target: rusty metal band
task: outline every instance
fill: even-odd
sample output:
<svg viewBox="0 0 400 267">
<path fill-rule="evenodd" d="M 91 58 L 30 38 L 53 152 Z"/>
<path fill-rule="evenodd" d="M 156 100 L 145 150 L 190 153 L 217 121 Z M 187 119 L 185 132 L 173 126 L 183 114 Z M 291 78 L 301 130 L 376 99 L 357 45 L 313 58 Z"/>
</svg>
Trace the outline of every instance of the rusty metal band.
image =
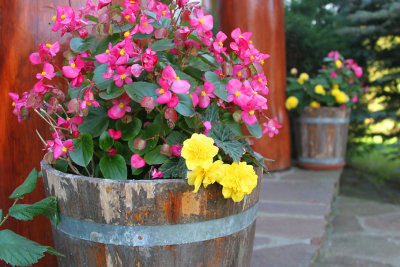
<svg viewBox="0 0 400 267">
<path fill-rule="evenodd" d="M 317 118 L 311 117 L 301 117 L 297 119 L 297 122 L 305 123 L 320 124 L 344 124 L 349 123 L 349 118 L 327 118 L 315 117 Z"/>
<path fill-rule="evenodd" d="M 325 158 L 319 159 L 315 158 L 299 157 L 298 158 L 299 162 L 305 163 L 318 164 L 341 164 L 345 162 L 344 158 Z"/>
<path fill-rule="evenodd" d="M 240 231 L 246 228 L 256 220 L 258 204 L 255 204 L 253 207 L 241 213 L 223 218 L 199 222 L 171 225 L 147 226 L 129 226 L 97 223 L 76 219 L 60 215 L 60 222 L 57 227 L 57 230 L 78 239 L 107 244 L 131 246 L 153 246 L 176 245 L 188 243 L 199 242 L 227 236 Z"/>
</svg>

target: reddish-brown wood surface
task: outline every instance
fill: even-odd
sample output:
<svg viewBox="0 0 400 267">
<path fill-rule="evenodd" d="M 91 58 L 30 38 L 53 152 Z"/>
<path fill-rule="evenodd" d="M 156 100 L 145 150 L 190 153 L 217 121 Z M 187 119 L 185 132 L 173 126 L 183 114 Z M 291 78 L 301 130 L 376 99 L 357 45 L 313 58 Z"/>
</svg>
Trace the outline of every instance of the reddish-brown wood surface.
<svg viewBox="0 0 400 267">
<path fill-rule="evenodd" d="M 32 119 L 18 123 L 17 118 L 12 113 L 11 99 L 7 96 L 9 92 L 21 93 L 30 89 L 37 80 L 34 75 L 41 71 L 42 65 L 32 66 L 28 58 L 31 53 L 37 51 L 39 43 L 52 43 L 58 39 L 60 33 L 51 32 L 52 22 L 51 18 L 56 13 L 55 9 L 56 5 L 64 6 L 71 2 L 75 8 L 82 0 L 37 0 L 33 1 L 27 0 L 13 0 L 11 1 L 0 1 L 0 90 L 2 102 L 0 106 L 0 207 L 5 213 L 12 203 L 8 197 L 17 186 L 22 183 L 33 167 L 40 171 L 39 163 L 43 157 L 42 144 L 35 132 L 36 128 L 43 136 L 49 136 L 47 127 L 38 117 L 33 114 Z M 46 218 L 39 216 L 32 221 L 20 222 L 10 218 L 4 226 L 13 230 L 44 245 L 52 245 L 52 241 L 50 224 Z M 21 203 L 32 203 L 44 198 L 43 182 L 39 178 L 37 187 L 33 193 L 25 198 Z M 55 257 L 47 255 L 36 266 L 57 266 L 57 261 Z M 66 36 L 63 40 L 64 46 L 68 38 Z M 4 266 L 4 262 L 0 261 L 0 266 Z"/>
<path fill-rule="evenodd" d="M 265 157 L 270 158 L 276 161 L 267 163 L 271 170 L 281 170 L 290 167 L 291 152 L 290 141 L 290 132 L 289 119 L 284 105 L 286 97 L 285 89 L 286 85 L 285 39 L 284 24 L 284 7 L 283 0 L 207 0 L 205 2 L 206 6 L 218 11 L 218 20 L 220 28 L 229 36 L 233 29 L 240 27 L 242 31 L 249 31 L 253 32 L 253 36 L 252 40 L 257 49 L 272 56 L 266 62 L 263 67 L 267 77 L 270 90 L 268 101 L 269 110 L 265 113 L 271 118 L 277 117 L 280 124 L 284 126 L 280 131 L 279 135 L 269 139 L 267 135 L 260 139 L 255 139 L 254 149 Z"/>
</svg>

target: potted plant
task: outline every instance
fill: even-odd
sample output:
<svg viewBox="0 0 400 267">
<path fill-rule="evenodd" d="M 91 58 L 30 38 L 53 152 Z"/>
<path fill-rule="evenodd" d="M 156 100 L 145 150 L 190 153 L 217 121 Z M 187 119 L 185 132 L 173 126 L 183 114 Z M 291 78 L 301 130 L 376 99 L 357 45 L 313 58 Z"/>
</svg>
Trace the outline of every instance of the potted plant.
<svg viewBox="0 0 400 267">
<path fill-rule="evenodd" d="M 259 138 L 266 133 L 276 134 L 279 127 L 277 120 L 266 117 L 262 111 L 267 108 L 266 96 L 269 91 L 261 65 L 269 56 L 258 51 L 251 41 L 252 33 L 235 29 L 231 34 L 230 53 L 227 52 L 226 35 L 220 31 L 213 37 L 213 17 L 189 0 L 163 1 L 139 1 L 125 0 L 122 5 L 111 5 L 109 0 L 99 0 L 98 6 L 88 0 L 86 6 L 74 10 L 69 6 L 57 8 L 52 30 L 73 35 L 68 48 L 63 53 L 65 60 L 63 66 L 57 67 L 54 63 L 55 56 L 62 53 L 58 42 L 41 44 L 38 51 L 30 55 L 30 63 L 43 66 L 36 75 L 38 81 L 31 90 L 20 96 L 11 92 L 15 114 L 19 120 L 27 118 L 31 109 L 49 124 L 52 135 L 50 140 L 42 139 L 47 152 L 41 166 L 47 195 L 57 197 L 60 214 L 60 223 L 53 231 L 56 249 L 67 256 L 59 259 L 60 266 L 112 265 L 159 266 L 169 262 L 172 267 L 203 264 L 210 266 L 250 266 L 260 179 L 265 159 L 251 149 L 241 127 L 246 127 L 253 137 Z"/>
<path fill-rule="evenodd" d="M 345 164 L 344 158 L 346 150 L 350 111 L 351 106 L 358 101 L 359 96 L 364 92 L 363 84 L 359 80 L 363 73 L 362 68 L 352 59 L 344 59 L 338 51 L 331 51 L 324 60 L 324 64 L 318 74 L 311 79 L 307 73 L 301 73 L 297 78 L 297 70 L 292 68 L 291 72 L 295 77 L 288 77 L 286 108 L 291 111 L 295 111 L 298 115 L 295 120 L 295 136 L 298 159 L 298 163 L 301 167 L 318 170 L 323 169 L 337 169 L 342 168 Z"/>
</svg>

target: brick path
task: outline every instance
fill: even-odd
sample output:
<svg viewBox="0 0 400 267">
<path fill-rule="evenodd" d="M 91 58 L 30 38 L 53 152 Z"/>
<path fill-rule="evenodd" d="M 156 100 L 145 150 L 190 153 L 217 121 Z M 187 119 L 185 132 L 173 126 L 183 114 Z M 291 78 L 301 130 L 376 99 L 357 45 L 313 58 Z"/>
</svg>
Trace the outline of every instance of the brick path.
<svg viewBox="0 0 400 267">
<path fill-rule="evenodd" d="M 264 175 L 261 191 L 252 263 L 252 267 L 307 267 L 312 265 L 324 240 L 326 226 L 330 211 L 332 199 L 336 195 L 338 182 L 341 171 L 308 171 L 293 167 L 290 170 L 272 173 L 271 176 Z"/>
</svg>

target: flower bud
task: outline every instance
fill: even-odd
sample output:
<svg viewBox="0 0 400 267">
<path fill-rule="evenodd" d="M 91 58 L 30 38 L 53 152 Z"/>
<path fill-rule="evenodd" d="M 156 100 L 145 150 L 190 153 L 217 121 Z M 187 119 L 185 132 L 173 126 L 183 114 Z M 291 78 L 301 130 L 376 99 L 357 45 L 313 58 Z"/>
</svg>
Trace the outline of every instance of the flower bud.
<svg viewBox="0 0 400 267">
<path fill-rule="evenodd" d="M 193 45 L 194 46 L 192 46 L 188 49 L 190 57 L 191 56 L 196 57 L 198 54 L 198 49 L 197 47 Z"/>
<path fill-rule="evenodd" d="M 233 67 L 231 63 L 227 62 L 223 62 L 222 65 L 222 69 L 224 76 L 231 76 L 233 73 Z"/>
<path fill-rule="evenodd" d="M 172 153 L 170 145 L 166 144 L 165 144 L 161 146 L 160 153 L 161 154 L 167 155 L 169 158 L 172 154 Z"/>
<path fill-rule="evenodd" d="M 151 96 L 147 95 L 143 97 L 140 103 L 141 107 L 145 108 L 146 112 L 149 113 L 155 108 L 156 102 L 154 98 Z"/>
<path fill-rule="evenodd" d="M 177 123 L 177 114 L 175 110 L 176 109 L 170 108 L 168 108 L 165 113 L 165 119 L 170 120 L 175 123 L 176 121 Z"/>
<path fill-rule="evenodd" d="M 132 121 L 132 117 L 129 115 L 125 115 L 125 116 L 121 118 L 121 121 L 126 124 L 130 123 Z"/>
<path fill-rule="evenodd" d="M 78 130 L 73 132 L 73 137 L 77 138 L 78 136 L 79 138 L 80 132 Z"/>
<path fill-rule="evenodd" d="M 298 70 L 296 68 L 292 68 L 290 71 L 290 74 L 294 76 L 298 74 Z"/>
<path fill-rule="evenodd" d="M 88 32 L 87 30 L 82 28 L 83 29 L 79 29 L 78 31 L 79 35 L 82 39 L 84 39 L 88 36 Z"/>
<path fill-rule="evenodd" d="M 53 152 L 49 151 L 45 154 L 44 159 L 47 163 L 51 164 L 55 163 L 52 161 L 56 161 L 54 159 Z"/>
<path fill-rule="evenodd" d="M 190 20 L 190 16 L 191 12 L 190 10 L 186 9 L 181 16 L 182 21 L 188 21 Z"/>
<path fill-rule="evenodd" d="M 141 150 L 145 149 L 146 145 L 146 141 L 141 138 L 136 138 L 138 139 L 135 139 L 133 146 L 134 149 Z"/>
<path fill-rule="evenodd" d="M 111 156 L 113 156 L 117 154 L 117 152 L 115 148 L 112 148 L 108 150 L 107 153 Z"/>
<path fill-rule="evenodd" d="M 80 101 L 76 98 L 74 98 L 70 100 L 68 104 L 68 113 L 70 113 L 74 114 L 79 113 L 80 109 L 79 107 L 80 103 L 79 103 Z"/>
<path fill-rule="evenodd" d="M 167 37 L 168 36 L 168 32 L 166 28 L 162 27 L 160 28 L 159 28 L 154 31 L 154 35 L 156 39 L 162 39 Z"/>
<path fill-rule="evenodd" d="M 235 122 L 239 123 L 242 119 L 242 117 L 240 113 L 240 111 L 235 111 L 233 114 L 233 118 Z"/>
</svg>

